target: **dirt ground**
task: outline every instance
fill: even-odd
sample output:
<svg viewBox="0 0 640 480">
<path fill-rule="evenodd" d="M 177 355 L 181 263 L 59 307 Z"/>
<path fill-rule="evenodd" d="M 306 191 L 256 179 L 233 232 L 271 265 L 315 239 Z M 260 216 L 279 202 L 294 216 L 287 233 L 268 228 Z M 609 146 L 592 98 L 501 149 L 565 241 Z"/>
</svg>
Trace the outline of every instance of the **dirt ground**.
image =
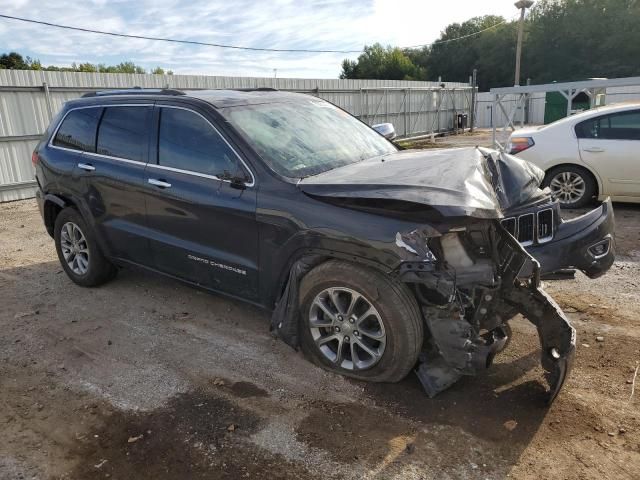
<svg viewBox="0 0 640 480">
<path fill-rule="evenodd" d="M 543 404 L 538 342 L 534 328 L 523 319 L 514 322 L 515 339 L 487 373 L 465 379 L 434 399 L 427 399 L 414 375 L 397 384 L 365 384 L 319 370 L 294 351 L 268 334 L 268 313 L 232 300 L 196 290 L 174 281 L 134 270 L 122 270 L 115 281 L 95 290 L 75 286 L 62 271 L 33 199 L 0 206 L 0 479 L 170 479 L 193 478 L 228 479 L 253 478 L 286 479 L 308 478 L 349 479 L 540 479 L 632 479 L 640 476 L 640 390 L 631 398 L 632 380 L 640 358 L 640 206 L 616 205 L 618 259 L 610 273 L 594 281 L 580 275 L 574 280 L 547 282 L 547 289 L 558 299 L 578 329 L 578 349 L 574 370 L 559 398 L 549 409 Z"/>
</svg>

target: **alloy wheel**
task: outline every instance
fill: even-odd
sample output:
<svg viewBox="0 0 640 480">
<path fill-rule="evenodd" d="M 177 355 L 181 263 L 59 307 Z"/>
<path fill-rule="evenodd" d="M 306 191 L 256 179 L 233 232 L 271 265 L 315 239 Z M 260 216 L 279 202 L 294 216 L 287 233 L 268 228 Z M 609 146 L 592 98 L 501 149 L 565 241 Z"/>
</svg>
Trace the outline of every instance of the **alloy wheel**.
<svg viewBox="0 0 640 480">
<path fill-rule="evenodd" d="M 383 321 L 377 310 L 365 296 L 350 288 L 335 287 L 322 290 L 314 299 L 311 305 L 309 313 L 309 326 L 312 337 L 316 345 L 325 358 L 335 366 L 348 370 L 364 370 L 372 367 L 380 361 L 384 353 L 386 342 L 386 335 Z"/>
<path fill-rule="evenodd" d="M 60 237 L 60 244 L 63 256 L 70 270 L 77 275 L 85 275 L 89 267 L 89 250 L 86 238 L 80 228 L 74 222 L 67 222 L 62 227 Z"/>
<path fill-rule="evenodd" d="M 549 186 L 554 195 L 557 197 L 559 202 L 563 204 L 572 204 L 581 200 L 585 193 L 586 189 L 586 185 L 584 179 L 578 174 L 574 172 L 566 172 L 560 172 L 551 179 Z"/>
</svg>

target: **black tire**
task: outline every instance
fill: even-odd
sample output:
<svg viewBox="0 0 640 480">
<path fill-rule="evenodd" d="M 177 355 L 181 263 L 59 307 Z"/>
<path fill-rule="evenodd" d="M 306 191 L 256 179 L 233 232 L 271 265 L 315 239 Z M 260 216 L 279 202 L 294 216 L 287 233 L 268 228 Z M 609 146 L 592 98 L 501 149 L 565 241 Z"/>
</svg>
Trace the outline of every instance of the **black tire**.
<svg viewBox="0 0 640 480">
<path fill-rule="evenodd" d="M 580 198 L 575 199 L 563 199 L 561 195 L 557 195 L 561 208 L 567 208 L 567 209 L 584 207 L 590 204 L 597 191 L 597 185 L 595 179 L 589 171 L 579 166 L 573 165 L 565 165 L 550 169 L 546 174 L 542 186 L 549 187 L 554 191 L 554 188 L 551 184 L 553 179 L 564 174 L 574 176 L 578 176 L 584 184 L 584 192 Z"/>
<path fill-rule="evenodd" d="M 336 260 L 331 260 L 317 266 L 302 279 L 300 286 L 300 338 L 303 351 L 316 364 L 328 370 L 357 379 L 375 382 L 396 382 L 402 380 L 415 365 L 423 343 L 423 320 L 415 298 L 406 286 L 372 269 Z M 374 307 L 382 321 L 386 340 L 383 351 L 376 363 L 364 369 L 352 368 L 344 368 L 329 360 L 316 344 L 311 329 L 311 317 L 313 303 L 317 296 L 329 288 L 343 288 L 352 290 L 363 296 L 363 300 Z M 364 333 L 360 333 L 359 340 L 365 341 Z M 348 346 L 346 355 L 352 355 L 348 348 L 357 348 Z"/>
<path fill-rule="evenodd" d="M 54 226 L 54 237 L 57 254 L 61 264 L 65 272 L 73 282 L 84 287 L 94 287 L 105 283 L 114 278 L 117 272 L 117 268 L 110 262 L 106 259 L 98 245 L 93 230 L 89 227 L 80 214 L 75 208 L 67 207 L 60 212 L 56 218 Z M 85 240 L 82 245 L 86 244 L 85 249 L 88 251 L 87 256 L 86 271 L 79 273 L 74 271 L 65 258 L 63 251 L 62 242 L 63 235 L 62 228 L 70 222 L 78 227 Z"/>
</svg>

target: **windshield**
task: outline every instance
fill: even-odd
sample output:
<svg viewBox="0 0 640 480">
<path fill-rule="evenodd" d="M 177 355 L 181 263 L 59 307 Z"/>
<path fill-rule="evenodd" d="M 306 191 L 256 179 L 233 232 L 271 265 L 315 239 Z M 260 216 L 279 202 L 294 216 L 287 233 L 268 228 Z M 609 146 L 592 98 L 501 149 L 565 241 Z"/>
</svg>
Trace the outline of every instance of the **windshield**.
<svg viewBox="0 0 640 480">
<path fill-rule="evenodd" d="M 349 114 L 329 103 L 309 98 L 303 101 L 249 105 L 225 108 L 222 112 L 230 122 L 248 141 L 274 171 L 286 177 L 301 178 L 317 174 L 363 160 L 397 151 L 396 147 L 379 134 Z"/>
</svg>

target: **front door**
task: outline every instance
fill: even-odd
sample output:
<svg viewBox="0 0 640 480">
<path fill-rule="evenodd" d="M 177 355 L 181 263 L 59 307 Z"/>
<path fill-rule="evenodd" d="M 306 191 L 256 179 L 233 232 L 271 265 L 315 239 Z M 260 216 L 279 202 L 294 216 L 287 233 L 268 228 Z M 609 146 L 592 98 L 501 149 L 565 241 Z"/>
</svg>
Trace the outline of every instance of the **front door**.
<svg viewBox="0 0 640 480">
<path fill-rule="evenodd" d="M 603 194 L 615 196 L 640 197 L 640 131 L 640 110 L 633 110 L 606 115 L 582 123 L 577 126 L 576 131 L 579 137 L 579 147 L 582 160 L 599 173 L 603 183 Z"/>
<path fill-rule="evenodd" d="M 147 225 L 152 230 L 151 246 L 156 268 L 161 271 L 197 284 L 247 299 L 256 299 L 258 292 L 258 232 L 256 218 L 256 190 L 251 174 L 233 149 L 203 114 L 185 108 L 166 105 L 156 107 L 157 141 L 154 156 L 145 170 L 147 195 L 146 199 Z M 240 176 L 246 179 L 245 184 L 232 183 L 229 179 Z"/>
</svg>

